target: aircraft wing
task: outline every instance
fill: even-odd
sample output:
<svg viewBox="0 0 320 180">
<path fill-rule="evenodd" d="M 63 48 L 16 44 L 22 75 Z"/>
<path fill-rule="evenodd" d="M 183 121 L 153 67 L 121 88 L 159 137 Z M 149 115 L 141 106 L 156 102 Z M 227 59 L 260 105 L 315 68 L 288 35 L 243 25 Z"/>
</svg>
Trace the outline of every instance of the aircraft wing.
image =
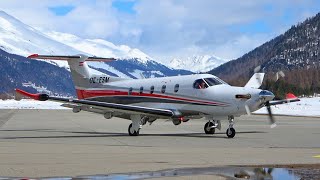
<svg viewBox="0 0 320 180">
<path fill-rule="evenodd" d="M 286 95 L 286 99 L 281 100 L 271 101 L 269 103 L 270 106 L 281 104 L 291 103 L 292 102 L 297 102 L 301 100 L 294 95 L 295 94 L 289 93 L 287 94 Z"/>
<path fill-rule="evenodd" d="M 158 117 L 163 118 L 176 118 L 180 117 L 180 113 L 173 110 L 165 109 L 161 109 L 145 107 L 129 105 L 118 104 L 112 103 L 94 101 L 79 99 L 73 99 L 65 98 L 50 96 L 46 94 L 32 94 L 22 90 L 16 88 L 16 92 L 24 96 L 26 96 L 36 100 L 43 101 L 51 100 L 52 101 L 60 102 L 69 104 L 69 106 L 65 104 L 64 106 L 67 107 L 71 107 L 82 106 L 91 107 L 99 109 L 103 109 L 107 111 L 113 111 L 128 114 L 141 114 Z"/>
</svg>

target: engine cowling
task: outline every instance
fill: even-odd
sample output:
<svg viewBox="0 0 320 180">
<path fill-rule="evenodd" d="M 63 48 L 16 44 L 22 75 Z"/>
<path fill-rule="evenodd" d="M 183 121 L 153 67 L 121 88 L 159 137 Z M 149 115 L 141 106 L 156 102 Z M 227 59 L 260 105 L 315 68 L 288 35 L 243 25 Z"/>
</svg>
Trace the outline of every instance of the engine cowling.
<svg viewBox="0 0 320 180">
<path fill-rule="evenodd" d="M 77 113 L 81 111 L 81 107 L 76 106 L 78 107 L 73 107 L 73 109 L 72 109 L 74 113 Z"/>
<path fill-rule="evenodd" d="M 173 118 L 172 121 L 174 125 L 178 125 L 181 124 L 181 120 L 178 118 Z"/>
<path fill-rule="evenodd" d="M 111 119 L 113 117 L 113 113 L 111 112 L 107 112 L 104 114 L 104 118 L 109 119 Z"/>
</svg>

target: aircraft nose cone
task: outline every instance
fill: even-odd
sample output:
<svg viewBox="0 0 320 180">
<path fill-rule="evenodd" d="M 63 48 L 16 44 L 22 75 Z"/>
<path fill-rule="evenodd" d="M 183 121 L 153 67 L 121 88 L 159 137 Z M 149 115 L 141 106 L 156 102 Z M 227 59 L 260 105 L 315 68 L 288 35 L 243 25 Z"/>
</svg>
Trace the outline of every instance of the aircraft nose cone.
<svg viewBox="0 0 320 180">
<path fill-rule="evenodd" d="M 265 100 L 266 101 L 270 101 L 274 99 L 275 95 L 271 92 L 266 90 L 262 90 L 259 94 L 259 96 L 260 98 Z"/>
</svg>

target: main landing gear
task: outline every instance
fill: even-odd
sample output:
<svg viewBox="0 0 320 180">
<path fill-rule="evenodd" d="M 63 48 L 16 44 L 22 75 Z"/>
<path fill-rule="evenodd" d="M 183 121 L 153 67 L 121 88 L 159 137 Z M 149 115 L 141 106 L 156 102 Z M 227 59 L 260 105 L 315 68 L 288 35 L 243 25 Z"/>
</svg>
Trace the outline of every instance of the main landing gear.
<svg viewBox="0 0 320 180">
<path fill-rule="evenodd" d="M 214 134 L 215 133 L 215 129 L 216 127 L 214 121 L 212 121 L 214 122 L 211 121 L 207 122 L 204 126 L 204 130 L 206 134 Z"/>
<path fill-rule="evenodd" d="M 213 120 L 209 120 L 204 126 L 204 132 L 207 134 L 215 134 L 215 130 L 216 128 L 220 130 L 221 130 L 221 123 L 218 119 L 217 121 Z M 229 126 L 227 130 L 226 129 L 226 134 L 228 138 L 233 138 L 235 136 L 236 132 L 234 128 L 233 129 L 234 122 L 234 118 L 233 116 L 229 116 L 228 118 L 229 122 Z"/>
<path fill-rule="evenodd" d="M 128 130 L 128 134 L 131 136 L 138 136 L 139 134 L 139 132 L 142 127 L 142 126 L 146 124 L 147 121 L 148 123 L 148 117 L 139 115 L 131 115 L 130 118 L 132 121 L 133 122 L 129 125 Z"/>
<path fill-rule="evenodd" d="M 130 136 L 138 136 L 139 134 L 139 132 L 141 128 L 139 127 L 140 128 L 135 128 L 133 124 L 134 123 L 131 123 L 128 128 L 128 132 Z"/>
</svg>

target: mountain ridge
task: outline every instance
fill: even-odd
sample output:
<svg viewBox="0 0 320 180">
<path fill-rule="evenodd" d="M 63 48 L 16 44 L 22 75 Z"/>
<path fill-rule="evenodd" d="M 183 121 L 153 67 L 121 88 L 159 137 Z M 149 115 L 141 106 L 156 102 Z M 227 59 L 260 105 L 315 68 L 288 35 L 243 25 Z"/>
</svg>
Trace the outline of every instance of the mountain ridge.
<svg viewBox="0 0 320 180">
<path fill-rule="evenodd" d="M 187 58 L 183 60 L 178 58 L 175 58 L 170 61 L 169 66 L 176 69 L 188 69 L 196 73 L 206 72 L 222 64 L 227 62 L 228 60 L 220 58 L 214 55 L 194 55 L 191 57 L 187 57 Z"/>
<path fill-rule="evenodd" d="M 260 65 L 262 70 L 267 73 L 267 80 L 271 80 L 276 72 L 280 71 L 284 71 L 286 75 L 283 80 L 285 83 L 294 85 L 298 88 L 304 89 L 303 91 L 299 91 L 300 94 L 308 94 L 314 92 L 319 93 L 320 87 L 319 77 L 320 73 L 318 73 L 320 66 L 320 12 L 313 17 L 308 18 L 303 22 L 293 26 L 284 33 L 274 38 L 253 50 L 234 60 L 228 62 L 208 72 L 218 76 L 228 82 L 234 85 L 244 85 L 254 72 L 254 68 Z"/>
</svg>

